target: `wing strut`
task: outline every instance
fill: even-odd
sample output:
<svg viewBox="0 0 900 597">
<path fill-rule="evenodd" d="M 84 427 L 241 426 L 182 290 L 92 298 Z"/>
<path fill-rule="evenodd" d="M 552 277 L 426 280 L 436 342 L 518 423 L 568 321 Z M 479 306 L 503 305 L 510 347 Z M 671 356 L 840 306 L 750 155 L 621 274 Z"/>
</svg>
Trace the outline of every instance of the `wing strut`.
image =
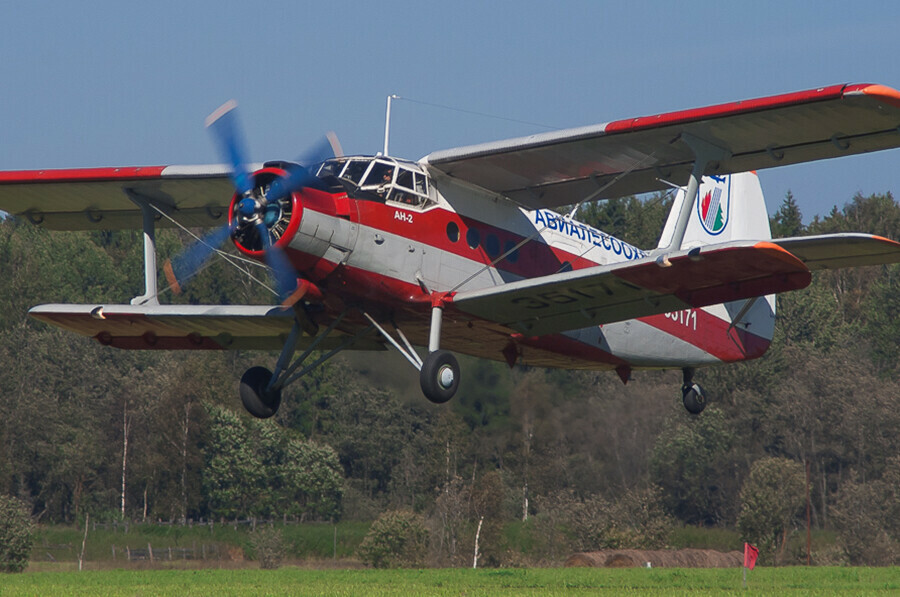
<svg viewBox="0 0 900 597">
<path fill-rule="evenodd" d="M 144 269 L 145 291 L 143 295 L 135 297 L 131 300 L 131 305 L 158 305 L 157 264 L 157 256 L 155 238 L 155 226 L 156 212 L 149 200 L 131 189 L 125 188 L 124 191 L 130 200 L 140 208 L 142 215 L 142 222 L 144 246 Z"/>
<path fill-rule="evenodd" d="M 685 198 L 678 216 L 671 242 L 667 247 L 658 250 L 659 254 L 663 255 L 680 250 L 688 223 L 699 189 L 701 179 L 710 164 L 731 158 L 731 152 L 728 150 L 688 133 L 682 133 L 680 139 L 693 151 L 695 159 L 686 190 Z"/>
</svg>

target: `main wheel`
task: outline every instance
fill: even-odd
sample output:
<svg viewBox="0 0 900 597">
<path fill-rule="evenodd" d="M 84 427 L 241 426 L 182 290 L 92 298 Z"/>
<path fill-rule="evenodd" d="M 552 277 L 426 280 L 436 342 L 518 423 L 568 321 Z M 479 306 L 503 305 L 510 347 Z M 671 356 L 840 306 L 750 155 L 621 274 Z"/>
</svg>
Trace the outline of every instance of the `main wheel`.
<svg viewBox="0 0 900 597">
<path fill-rule="evenodd" d="M 242 377 L 239 390 L 242 403 L 248 412 L 256 418 L 270 418 L 277 412 L 281 401 L 281 390 L 275 390 L 265 391 L 272 377 L 272 372 L 263 367 L 256 366 L 247 370 Z"/>
<path fill-rule="evenodd" d="M 705 392 L 699 384 L 693 383 L 689 384 L 685 384 L 682 389 L 684 406 L 689 413 L 696 415 L 701 413 L 704 409 L 706 405 L 706 399 Z"/>
<path fill-rule="evenodd" d="M 427 355 L 420 371 L 420 385 L 425 396 L 433 403 L 445 403 L 453 397 L 459 385 L 460 373 L 458 362 L 452 353 L 442 350 L 438 350 Z"/>
</svg>

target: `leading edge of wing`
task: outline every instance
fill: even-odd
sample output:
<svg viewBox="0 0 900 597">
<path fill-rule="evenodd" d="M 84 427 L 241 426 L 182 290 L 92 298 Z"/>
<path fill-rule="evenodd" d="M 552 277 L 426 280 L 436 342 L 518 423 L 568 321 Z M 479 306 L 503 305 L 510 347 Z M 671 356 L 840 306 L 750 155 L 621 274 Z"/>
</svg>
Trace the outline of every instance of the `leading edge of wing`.
<svg viewBox="0 0 900 597">
<path fill-rule="evenodd" d="M 694 160 L 694 153 L 681 139 L 687 134 L 725 150 L 728 154 L 707 170 L 706 174 L 723 174 L 754 170 L 900 147 L 900 91 L 876 84 L 840 84 L 820 88 L 643 117 L 434 152 L 421 160 L 432 170 L 498 193 L 530 208 L 551 207 L 574 203 L 587 197 L 610 198 L 665 189 L 669 183 L 685 185 Z"/>
<path fill-rule="evenodd" d="M 126 349 L 164 350 L 281 350 L 292 328 L 294 320 L 293 312 L 277 306 L 235 305 L 135 305 L 113 304 L 47 304 L 34 307 L 28 312 L 30 316 L 40 321 L 95 339 L 105 345 Z M 383 350 L 384 346 L 369 336 L 357 339 L 349 348 L 363 350 Z M 318 345 L 320 349 L 329 350 L 348 338 L 345 333 L 336 330 Z M 314 337 L 303 334 L 298 340 L 297 347 L 303 348 L 311 343 Z"/>
<path fill-rule="evenodd" d="M 461 311 L 497 323 L 529 336 L 535 336 L 594 326 L 646 316 L 804 288 L 811 282 L 811 273 L 802 261 L 784 249 L 770 242 L 736 241 L 673 253 L 666 261 L 650 258 L 583 269 L 526 280 L 480 290 L 459 292 L 452 298 L 452 304 Z"/>
<path fill-rule="evenodd" d="M 149 202 L 184 225 L 191 227 L 209 227 L 222 225 L 227 217 L 227 209 L 233 194 L 227 166 L 215 165 L 186 165 L 28 170 L 0 172 L 0 210 L 27 220 L 36 225 L 55 230 L 79 230 L 140 228 L 142 224 L 141 210 L 131 197 Z M 173 225 L 165 218 L 158 218 L 157 226 L 164 227 Z"/>
</svg>

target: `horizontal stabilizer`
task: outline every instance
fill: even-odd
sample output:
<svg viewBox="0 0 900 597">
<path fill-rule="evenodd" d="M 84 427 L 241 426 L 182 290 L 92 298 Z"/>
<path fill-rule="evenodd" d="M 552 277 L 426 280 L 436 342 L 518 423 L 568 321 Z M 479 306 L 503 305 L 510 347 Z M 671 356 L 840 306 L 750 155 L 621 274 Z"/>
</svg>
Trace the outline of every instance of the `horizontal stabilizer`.
<svg viewBox="0 0 900 597">
<path fill-rule="evenodd" d="M 34 307 L 28 312 L 33 318 L 82 335 L 95 338 L 102 344 L 124 349 L 195 350 L 280 350 L 284 345 L 294 323 L 293 311 L 276 306 L 224 305 L 103 305 L 48 304 Z M 358 338 L 350 348 L 361 350 L 380 350 L 384 347 L 371 337 Z M 327 350 L 335 347 L 348 336 L 336 330 L 318 346 Z M 296 345 L 301 349 L 310 344 L 314 337 L 303 334 Z"/>
<path fill-rule="evenodd" d="M 765 241 L 735 241 L 674 253 L 664 260 L 649 258 L 583 269 L 526 280 L 475 291 L 461 292 L 454 296 L 453 303 L 460 311 L 502 324 L 518 332 L 531 336 L 554 333 L 690 308 L 695 308 L 806 287 L 812 279 L 809 270 L 800 260 L 784 249 Z"/>
</svg>

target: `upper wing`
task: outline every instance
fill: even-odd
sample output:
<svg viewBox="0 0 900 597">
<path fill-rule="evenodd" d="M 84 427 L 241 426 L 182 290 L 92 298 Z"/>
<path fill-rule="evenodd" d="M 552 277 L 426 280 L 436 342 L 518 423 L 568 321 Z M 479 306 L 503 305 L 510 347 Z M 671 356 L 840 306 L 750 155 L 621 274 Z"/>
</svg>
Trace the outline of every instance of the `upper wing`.
<svg viewBox="0 0 900 597">
<path fill-rule="evenodd" d="M 77 169 L 0 172 L 0 210 L 26 218 L 49 229 L 70 230 L 140 228 L 142 223 L 141 209 L 129 197 L 136 197 L 149 202 L 184 226 L 207 227 L 222 225 L 227 219 L 227 210 L 234 191 L 225 165 Z M 175 225 L 160 215 L 157 219 L 157 226 L 163 227 Z"/>
<path fill-rule="evenodd" d="M 497 322 L 526 335 L 535 336 L 685 309 L 803 288 L 811 282 L 810 270 L 799 259 L 787 251 L 769 242 L 737 241 L 674 253 L 665 263 L 650 258 L 582 269 L 503 285 L 475 291 L 459 292 L 451 301 L 459 310 L 487 320 Z"/>
<path fill-rule="evenodd" d="M 33 307 L 28 314 L 36 319 L 96 339 L 103 344 L 125 349 L 258 350 L 280 350 L 284 345 L 294 323 L 293 312 L 276 306 L 178 305 L 93 305 L 50 304 Z M 356 339 L 351 348 L 383 350 L 383 345 L 371 336 Z M 318 346 L 325 350 L 333 348 L 349 336 L 336 330 Z M 298 348 L 309 346 L 314 337 L 303 334 L 298 341 Z"/>
<path fill-rule="evenodd" d="M 432 169 L 509 197 L 528 208 L 551 207 L 574 203 L 589 196 L 609 198 L 669 188 L 662 180 L 682 186 L 686 184 L 695 158 L 691 150 L 680 138 L 687 133 L 730 152 L 731 156 L 710 166 L 706 174 L 727 174 L 892 148 L 900 146 L 900 92 L 878 84 L 834 85 L 818 89 L 627 120 L 436 152 L 422 158 Z"/>
<path fill-rule="evenodd" d="M 900 243 L 879 236 L 857 233 L 843 233 L 814 236 L 775 239 L 770 242 L 785 249 L 800 259 L 810 270 L 833 269 L 847 267 L 887 264 L 900 262 Z"/>
</svg>

